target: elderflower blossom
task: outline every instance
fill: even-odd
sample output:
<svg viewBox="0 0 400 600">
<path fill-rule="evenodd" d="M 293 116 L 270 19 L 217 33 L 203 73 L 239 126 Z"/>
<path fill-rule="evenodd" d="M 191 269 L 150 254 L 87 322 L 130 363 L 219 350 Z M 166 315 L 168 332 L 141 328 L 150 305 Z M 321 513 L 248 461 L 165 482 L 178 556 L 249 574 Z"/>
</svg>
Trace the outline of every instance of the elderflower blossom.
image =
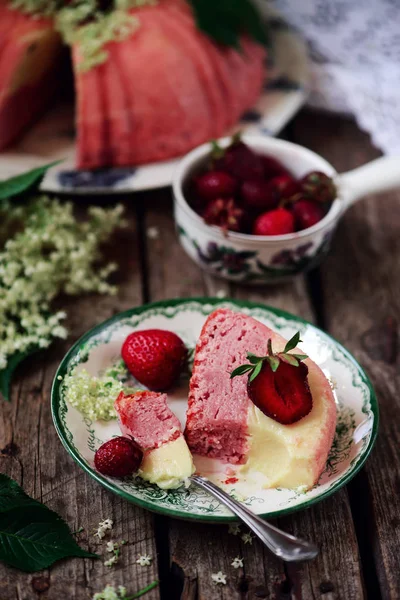
<svg viewBox="0 0 400 600">
<path fill-rule="evenodd" d="M 235 557 L 231 564 L 232 567 L 236 569 L 240 568 L 244 566 L 243 563 L 243 558 L 237 557 Z"/>
<path fill-rule="evenodd" d="M 76 366 L 64 379 L 63 385 L 66 400 L 74 407 L 91 420 L 110 420 L 117 417 L 114 407 L 115 400 L 121 391 L 132 392 L 133 389 L 124 387 L 124 380 L 127 372 L 124 364 L 115 365 L 104 371 L 104 374 L 97 377 L 90 375 L 86 369 L 79 369 Z"/>
<path fill-rule="evenodd" d="M 110 519 L 104 519 L 106 520 L 100 522 L 97 529 L 96 533 L 94 535 L 98 537 L 99 539 L 103 539 L 105 536 L 107 530 L 111 530 L 113 526 L 113 521 Z"/>
<path fill-rule="evenodd" d="M 237 523 L 230 523 L 228 527 L 228 533 L 229 533 L 236 536 L 237 535 L 241 532 L 240 525 Z"/>
<path fill-rule="evenodd" d="M 108 567 L 111 567 L 118 562 L 118 558 L 119 558 L 118 554 L 114 554 L 111 558 L 105 561 L 104 560 L 104 565 Z"/>
<path fill-rule="evenodd" d="M 226 580 L 226 575 L 221 571 L 219 571 L 219 572 L 211 574 L 211 577 L 213 581 L 215 584 L 219 584 L 226 585 L 227 581 Z"/>
<path fill-rule="evenodd" d="M 251 533 L 243 533 L 241 536 L 241 538 L 244 543 L 244 544 L 248 544 L 252 545 L 254 537 Z"/>
<path fill-rule="evenodd" d="M 64 203 L 42 196 L 28 203 L 20 214 L 20 230 L 11 238 L 6 241 L 0 253 L 0 370 L 5 368 L 11 356 L 28 352 L 35 348 L 47 348 L 55 338 L 66 338 L 67 332 L 62 323 L 66 316 L 64 311 L 51 312 L 51 303 L 60 292 L 72 295 L 93 292 L 104 294 L 114 294 L 117 289 L 106 282 L 108 277 L 117 267 L 112 263 L 99 267 L 101 256 L 99 246 L 111 236 L 114 229 L 121 224 L 122 206 L 106 209 L 91 206 L 88 210 L 88 219 L 80 223 L 75 220 L 72 203 Z"/>
<path fill-rule="evenodd" d="M 92 600 L 118 600 L 126 598 L 126 594 L 127 592 L 125 586 L 118 586 L 118 592 L 115 587 L 110 585 L 107 585 L 102 592 L 95 593 Z"/>
<path fill-rule="evenodd" d="M 80 55 L 80 61 L 77 67 L 80 71 L 84 72 L 108 60 L 109 54 L 105 47 L 111 41 L 122 41 L 131 36 L 140 24 L 139 19 L 125 10 L 117 8 L 109 13 L 102 13 L 93 9 L 89 3 L 77 6 L 65 6 L 57 15 L 57 28 L 61 33 L 66 43 L 73 45 L 79 45 Z"/>
<path fill-rule="evenodd" d="M 152 557 L 150 555 L 146 555 L 140 555 L 136 562 L 138 564 L 141 566 L 150 566 L 152 561 Z"/>
</svg>

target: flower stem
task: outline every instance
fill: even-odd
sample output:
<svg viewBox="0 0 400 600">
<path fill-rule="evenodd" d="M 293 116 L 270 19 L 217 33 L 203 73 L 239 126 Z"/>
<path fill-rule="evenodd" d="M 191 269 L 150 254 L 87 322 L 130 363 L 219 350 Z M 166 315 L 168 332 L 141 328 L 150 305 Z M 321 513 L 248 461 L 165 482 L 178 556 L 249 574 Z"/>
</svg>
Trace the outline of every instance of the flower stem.
<svg viewBox="0 0 400 600">
<path fill-rule="evenodd" d="M 134 600 L 144 595 L 153 589 L 158 586 L 158 580 L 155 581 L 132 596 L 127 597 L 125 600 Z"/>
</svg>

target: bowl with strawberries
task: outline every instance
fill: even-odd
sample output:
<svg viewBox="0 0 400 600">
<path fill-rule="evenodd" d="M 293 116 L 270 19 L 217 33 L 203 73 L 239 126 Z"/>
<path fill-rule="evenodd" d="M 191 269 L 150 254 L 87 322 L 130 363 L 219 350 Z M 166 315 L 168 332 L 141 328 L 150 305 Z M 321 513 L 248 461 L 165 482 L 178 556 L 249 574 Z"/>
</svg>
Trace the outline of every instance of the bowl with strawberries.
<svg viewBox="0 0 400 600">
<path fill-rule="evenodd" d="M 308 149 L 293 143 L 263 136 L 242 136 L 238 134 L 230 138 L 226 138 L 203 145 L 189 153 L 180 164 L 173 181 L 175 221 L 181 244 L 186 252 L 200 267 L 217 276 L 233 281 L 259 285 L 288 280 L 317 266 L 328 253 L 332 236 L 339 218 L 353 202 L 369 192 L 378 191 L 399 185 L 398 165 L 392 157 L 382 158 L 350 172 L 339 175 L 325 159 Z"/>
</svg>

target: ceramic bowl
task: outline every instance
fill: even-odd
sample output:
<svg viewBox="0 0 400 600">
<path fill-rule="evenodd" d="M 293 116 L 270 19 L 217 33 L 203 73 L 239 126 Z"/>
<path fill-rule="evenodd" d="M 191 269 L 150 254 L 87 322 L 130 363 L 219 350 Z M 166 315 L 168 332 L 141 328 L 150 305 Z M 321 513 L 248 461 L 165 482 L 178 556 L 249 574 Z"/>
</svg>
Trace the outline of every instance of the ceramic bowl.
<svg viewBox="0 0 400 600">
<path fill-rule="evenodd" d="M 209 142 L 190 152 L 180 163 L 173 180 L 174 212 L 177 230 L 182 247 L 199 266 L 212 274 L 232 281 L 249 284 L 267 284 L 288 280 L 317 266 L 328 253 L 332 237 L 339 219 L 351 204 L 366 194 L 384 190 L 400 185 L 400 157 L 383 157 L 355 170 L 339 175 L 331 164 L 317 154 L 302 146 L 278 139 L 255 136 L 244 136 L 243 141 L 258 153 L 271 155 L 282 163 L 297 179 L 312 171 L 321 171 L 333 178 L 339 193 L 325 217 L 313 227 L 290 234 L 271 236 L 260 236 L 222 231 L 219 227 L 207 225 L 203 220 L 188 204 L 184 191 L 192 175 L 200 170 L 212 149 Z M 230 143 L 229 137 L 218 141 L 223 148 Z"/>
</svg>

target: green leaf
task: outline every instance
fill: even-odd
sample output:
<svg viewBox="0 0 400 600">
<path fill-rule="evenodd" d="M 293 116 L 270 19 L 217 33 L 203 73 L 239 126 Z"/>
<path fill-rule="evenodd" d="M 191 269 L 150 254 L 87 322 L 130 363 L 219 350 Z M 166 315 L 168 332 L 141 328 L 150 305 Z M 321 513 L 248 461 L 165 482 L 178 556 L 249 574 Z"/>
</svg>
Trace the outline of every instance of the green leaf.
<svg viewBox="0 0 400 600">
<path fill-rule="evenodd" d="M 262 361 L 263 359 L 263 357 L 259 357 L 256 355 L 252 353 L 248 353 L 247 355 L 247 359 L 248 359 L 250 363 L 254 365 L 259 363 L 261 359 Z"/>
<path fill-rule="evenodd" d="M 300 332 L 297 332 L 286 344 L 285 348 L 284 349 L 284 353 L 286 353 L 293 349 L 302 341 L 300 338 Z"/>
<path fill-rule="evenodd" d="M 0 182 L 0 200 L 4 200 L 22 193 L 41 181 L 48 169 L 58 164 L 63 161 L 56 161 L 51 163 L 16 176 Z"/>
<path fill-rule="evenodd" d="M 39 502 L 28 496 L 16 482 L 4 474 L 0 474 L 0 514 L 13 509 L 42 506 Z"/>
<path fill-rule="evenodd" d="M 67 557 L 96 557 L 98 556 L 86 551 L 79 547 L 72 535 L 69 528 L 59 515 L 42 504 L 26 495 L 17 483 L 5 475 L 0 473 L 0 559 L 9 565 L 26 572 L 38 571 L 48 567 L 58 560 Z"/>
<path fill-rule="evenodd" d="M 308 355 L 302 354 L 294 354 L 290 355 L 293 356 L 299 360 L 300 361 L 304 360 L 308 358 Z"/>
<path fill-rule="evenodd" d="M 292 355 L 285 353 L 279 353 L 278 355 L 280 359 L 289 364 L 297 367 L 299 366 L 299 361 Z"/>
<path fill-rule="evenodd" d="M 15 371 L 18 366 L 26 357 L 35 352 L 35 348 L 30 352 L 22 353 L 18 353 L 11 356 L 8 360 L 6 369 L 0 370 L 0 392 L 4 399 L 8 401 L 10 400 L 10 390 L 12 377 Z"/>
<path fill-rule="evenodd" d="M 278 369 L 280 362 L 279 358 L 278 358 L 275 356 L 268 356 L 268 358 L 267 359 L 270 365 L 273 372 L 274 372 Z"/>
<path fill-rule="evenodd" d="M 249 378 L 249 382 L 252 382 L 259 374 L 262 368 L 263 364 L 263 363 L 261 360 L 255 367 Z"/>
<path fill-rule="evenodd" d="M 244 374 L 247 372 L 252 371 L 254 367 L 251 365 L 242 365 L 238 367 L 233 371 L 232 372 L 230 376 L 231 379 L 237 376 L 239 376 Z"/>
<path fill-rule="evenodd" d="M 239 49 L 240 47 L 240 34 L 246 33 L 255 40 L 262 44 L 267 44 L 267 38 L 265 26 L 259 13 L 250 0 L 242 0 L 238 1 L 226 0 L 188 0 L 193 8 L 198 28 L 218 43 L 226 46 L 230 46 Z"/>
<path fill-rule="evenodd" d="M 217 160 L 221 159 L 224 155 L 225 153 L 225 149 L 221 148 L 221 147 L 216 140 L 211 140 L 211 148 L 212 146 L 211 153 L 211 157 L 213 160 Z"/>
</svg>

